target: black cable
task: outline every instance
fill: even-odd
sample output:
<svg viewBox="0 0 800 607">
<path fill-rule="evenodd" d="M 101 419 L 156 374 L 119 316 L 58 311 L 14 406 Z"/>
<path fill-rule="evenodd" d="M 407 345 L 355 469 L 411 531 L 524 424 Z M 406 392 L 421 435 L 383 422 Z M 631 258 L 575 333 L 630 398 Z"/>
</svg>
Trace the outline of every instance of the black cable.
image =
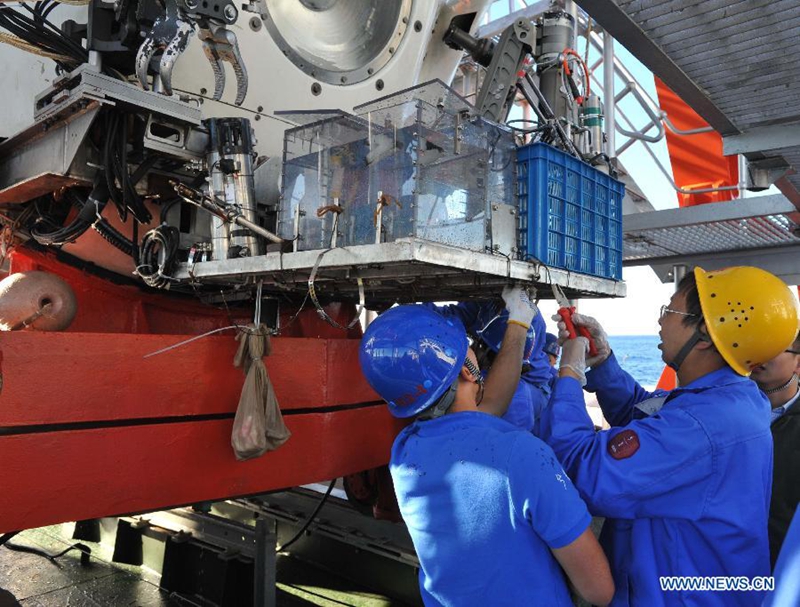
<svg viewBox="0 0 800 607">
<path fill-rule="evenodd" d="M 31 13 L 32 18 L 7 6 L 0 7 L 0 26 L 29 44 L 47 52 L 65 56 L 73 63 L 81 63 L 88 60 L 88 52 L 82 46 L 66 36 L 48 20 L 42 12 L 38 12 L 25 4 L 21 4 L 22 8 Z M 68 69 L 69 65 L 62 60 L 57 60 L 56 63 L 63 68 Z M 44 9 L 40 4 L 40 11 Z"/>
<path fill-rule="evenodd" d="M 494 165 L 494 158 L 496 147 L 503 135 L 503 132 L 498 130 L 496 139 L 491 145 L 489 151 L 489 157 L 492 165 Z M 502 167 L 498 168 L 489 167 L 491 172 L 500 172 L 504 171 L 508 167 L 515 155 L 510 152 L 506 155 L 508 156 L 505 163 Z"/>
<path fill-rule="evenodd" d="M 132 223 L 132 227 L 131 250 L 130 254 L 134 262 L 135 267 L 138 267 L 139 263 L 139 223 L 135 219 Z"/>
<path fill-rule="evenodd" d="M 287 542 L 278 548 L 276 550 L 276 554 L 283 551 L 298 540 L 308 528 L 315 518 L 331 493 L 337 479 L 335 477 L 330 483 L 328 489 L 319 502 L 315 509 L 308 518 L 300 530 Z"/>
<path fill-rule="evenodd" d="M 101 219 L 94 222 L 91 227 L 103 238 L 112 245 L 127 255 L 134 257 L 134 245 L 133 241 L 128 239 L 121 233 L 108 223 L 106 219 Z M 134 220 L 134 230 L 138 224 Z"/>
<path fill-rule="evenodd" d="M 158 160 L 158 156 L 154 154 L 144 159 L 131 176 L 130 180 L 133 186 L 137 185 L 148 171 L 155 165 Z"/>
<path fill-rule="evenodd" d="M 91 549 L 86 545 L 79 543 L 71 545 L 57 554 L 52 554 L 34 547 L 26 546 L 9 542 L 5 542 L 4 546 L 9 550 L 31 554 L 45 558 L 58 567 L 59 565 L 56 560 L 62 556 L 73 550 L 81 550 L 81 565 L 89 565 L 89 558 L 91 554 Z"/>
<path fill-rule="evenodd" d="M 546 125 L 540 125 L 537 120 L 527 119 L 513 119 L 506 122 L 506 126 L 515 132 L 519 132 L 524 134 L 528 134 L 543 131 L 546 127 Z M 527 128 L 514 126 L 515 123 L 535 124 L 538 126 Z"/>
<path fill-rule="evenodd" d="M 172 208 L 176 204 L 181 202 L 183 200 L 179 197 L 175 197 L 166 201 L 162 205 L 160 213 L 160 223 L 162 224 L 166 223 L 167 214 Z"/>
<path fill-rule="evenodd" d="M 72 49 L 75 57 L 80 58 L 84 60 L 88 60 L 88 51 L 81 46 L 81 45 L 65 35 L 64 35 L 62 31 L 46 18 L 42 17 L 43 25 L 50 29 L 49 33 L 46 28 L 43 31 L 54 36 L 55 38 L 63 41 L 67 48 Z M 34 10 L 25 3 L 21 3 L 20 6 L 31 13 L 35 15 Z M 30 21 L 36 26 L 42 27 L 34 21 Z"/>
<path fill-rule="evenodd" d="M 49 231 L 41 230 L 41 225 L 54 225 L 47 218 L 41 217 L 37 224 L 32 227 L 30 231 L 32 238 L 41 245 L 59 246 L 73 242 L 89 229 L 106 204 L 107 194 L 104 184 L 100 182 L 92 191 L 86 200 L 79 199 L 73 190 L 67 190 L 64 196 L 80 209 L 78 214 L 69 225 Z"/>
<path fill-rule="evenodd" d="M 0 535 L 0 546 L 1 546 L 7 543 L 8 541 L 21 532 L 22 531 L 13 531 L 15 532 L 11 532 Z"/>
<path fill-rule="evenodd" d="M 135 189 L 135 185 L 156 161 L 155 157 L 147 158 L 139 167 L 133 177 L 129 174 L 127 157 L 128 131 L 127 125 L 128 115 L 116 111 L 110 110 L 107 115 L 106 122 L 107 126 L 103 154 L 107 183 L 111 197 L 123 222 L 127 221 L 128 210 L 132 213 L 135 219 L 144 224 L 149 223 L 153 218 Z"/>
<path fill-rule="evenodd" d="M 103 150 L 103 160 L 105 168 L 104 173 L 110 197 L 114 203 L 121 221 L 125 222 L 127 219 L 127 210 L 123 199 L 122 194 L 116 185 L 115 176 L 115 170 L 112 148 L 116 133 L 119 117 L 117 113 L 110 111 L 106 114 L 106 128 L 104 145 Z"/>
<path fill-rule="evenodd" d="M 169 289 L 173 283 L 171 279 L 178 262 L 177 256 L 180 240 L 180 231 L 173 226 L 161 225 L 149 231 L 143 236 L 139 251 L 140 262 L 137 268 L 137 272 L 144 282 L 149 286 L 162 289 Z"/>
</svg>

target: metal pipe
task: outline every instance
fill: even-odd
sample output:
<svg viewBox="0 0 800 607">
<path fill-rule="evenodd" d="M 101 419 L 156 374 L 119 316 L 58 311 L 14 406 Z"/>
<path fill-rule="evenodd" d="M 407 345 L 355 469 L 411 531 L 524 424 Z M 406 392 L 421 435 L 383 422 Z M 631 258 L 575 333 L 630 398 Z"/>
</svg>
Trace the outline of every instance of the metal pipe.
<svg viewBox="0 0 800 607">
<path fill-rule="evenodd" d="M 578 8 L 576 4 L 573 0 L 564 0 L 564 9 L 573 19 L 574 28 L 573 29 L 572 39 L 570 42 L 570 47 L 577 52 L 578 26 Z"/>
<path fill-rule="evenodd" d="M 640 92 L 641 88 L 636 81 L 628 80 L 621 92 L 615 95 L 614 100 L 615 108 L 628 93 L 632 93 L 650 119 L 650 123 L 656 126 L 658 133 L 653 136 L 644 135 L 645 131 L 641 129 L 634 131 L 630 131 L 617 124 L 615 129 L 622 134 L 636 139 L 640 139 L 653 143 L 660 141 L 664 136 L 664 128 L 662 124 L 662 118 L 660 109 L 653 109 L 646 101 Z"/>
<path fill-rule="evenodd" d="M 747 161 L 744 155 L 738 155 L 738 165 L 740 194 L 740 198 L 746 198 L 747 176 Z"/>
<path fill-rule="evenodd" d="M 685 136 L 704 133 L 713 132 L 714 128 L 710 126 L 695 129 L 683 130 L 676 128 L 669 119 L 667 113 L 661 110 L 661 117 L 663 122 L 669 130 L 676 134 Z"/>
<path fill-rule="evenodd" d="M 284 240 L 273 233 L 255 223 L 254 223 L 241 215 L 233 217 L 232 221 L 237 224 L 275 243 L 279 244 L 284 242 Z"/>
<path fill-rule="evenodd" d="M 181 198 L 192 204 L 208 211 L 214 216 L 224 221 L 235 223 L 275 243 L 284 243 L 283 239 L 248 219 L 239 211 L 217 198 L 208 196 L 197 190 L 171 179 L 170 183 Z"/>
<path fill-rule="evenodd" d="M 531 95 L 523 83 L 519 83 L 518 89 L 522 94 L 526 101 L 528 107 L 536 114 L 539 127 L 548 121 L 538 106 L 538 102 Z M 532 88 L 530 81 L 525 82 Z"/>
<path fill-rule="evenodd" d="M 639 139 L 630 138 L 616 150 L 616 156 L 619 157 L 631 146 L 638 141 L 642 141 Z M 653 123 L 650 123 L 639 132 L 646 133 L 655 126 Z"/>
<path fill-rule="evenodd" d="M 608 156 L 613 159 L 616 155 L 615 132 L 616 126 L 616 105 L 614 97 L 614 79 L 615 75 L 613 39 L 609 33 L 605 31 L 603 37 L 603 53 L 605 112 L 606 134 Z"/>
<path fill-rule="evenodd" d="M 633 75 L 615 55 L 613 49 L 613 38 L 609 37 L 612 48 L 611 53 L 611 58 L 613 59 L 614 71 L 623 81 L 637 81 Z M 590 41 L 595 48 L 603 53 L 603 57 L 604 71 L 608 69 L 606 66 L 606 37 L 605 32 L 602 39 L 596 32 L 590 33 Z M 649 95 L 646 91 L 642 90 L 643 96 L 653 109 L 660 109 L 660 107 Z"/>
<path fill-rule="evenodd" d="M 739 190 L 739 185 L 733 186 L 725 186 L 717 188 L 688 189 L 680 188 L 675 182 L 670 174 L 666 170 L 651 148 L 643 142 L 643 146 L 645 150 L 651 157 L 659 169 L 675 190 L 676 192 L 687 195 L 705 193 L 711 193 L 723 191 Z M 627 117 L 623 110 L 619 109 L 620 116 L 630 128 L 635 128 L 632 123 Z"/>
</svg>

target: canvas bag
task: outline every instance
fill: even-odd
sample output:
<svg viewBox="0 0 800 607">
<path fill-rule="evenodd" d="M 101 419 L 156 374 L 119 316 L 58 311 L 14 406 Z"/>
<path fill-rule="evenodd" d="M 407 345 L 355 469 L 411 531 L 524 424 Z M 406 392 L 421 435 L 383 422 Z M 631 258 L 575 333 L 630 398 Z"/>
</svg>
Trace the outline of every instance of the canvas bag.
<svg viewBox="0 0 800 607">
<path fill-rule="evenodd" d="M 234 359 L 234 366 L 242 368 L 246 375 L 233 425 L 231 443 L 237 460 L 241 461 L 257 457 L 282 445 L 291 435 L 283 420 L 275 393 L 262 358 L 270 354 L 270 339 L 268 328 L 261 323 L 258 327 L 250 325 L 238 333 L 236 339 L 240 343 Z"/>
</svg>

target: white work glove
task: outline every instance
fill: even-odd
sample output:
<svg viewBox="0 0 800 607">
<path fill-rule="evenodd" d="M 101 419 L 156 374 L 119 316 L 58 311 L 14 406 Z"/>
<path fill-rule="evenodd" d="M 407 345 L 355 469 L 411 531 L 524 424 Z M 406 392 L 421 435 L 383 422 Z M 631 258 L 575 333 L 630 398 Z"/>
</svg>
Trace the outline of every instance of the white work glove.
<svg viewBox="0 0 800 607">
<path fill-rule="evenodd" d="M 573 339 L 567 339 L 563 346 L 560 360 L 559 369 L 569 369 L 579 376 L 579 380 L 582 387 L 586 385 L 585 367 L 587 366 L 586 361 L 586 357 L 589 347 L 589 342 L 587 338 L 583 337 L 577 337 Z"/>
<path fill-rule="evenodd" d="M 529 330 L 533 319 L 539 312 L 537 306 L 531 299 L 527 291 L 523 288 L 519 286 L 506 286 L 503 291 L 502 296 L 509 314 L 508 322 L 521 325 Z M 535 298 L 535 289 L 533 295 Z"/>
<path fill-rule="evenodd" d="M 605 361 L 611 355 L 611 350 L 606 333 L 597 320 L 592 317 L 584 315 L 575 312 L 572 316 L 573 324 L 582 326 L 588 329 L 597 350 L 597 355 L 586 358 L 586 365 L 591 368 L 595 367 Z M 560 316 L 556 314 L 551 318 L 558 322 L 558 339 L 562 347 L 565 342 L 569 341 L 569 334 L 566 329 L 566 326 Z"/>
</svg>

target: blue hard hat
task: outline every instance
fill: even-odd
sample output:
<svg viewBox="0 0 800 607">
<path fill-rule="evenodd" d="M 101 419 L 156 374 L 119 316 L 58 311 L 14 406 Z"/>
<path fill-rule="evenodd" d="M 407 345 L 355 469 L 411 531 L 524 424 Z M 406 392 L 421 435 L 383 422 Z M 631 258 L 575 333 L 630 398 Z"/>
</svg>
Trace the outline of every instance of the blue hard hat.
<svg viewBox="0 0 800 607">
<path fill-rule="evenodd" d="M 362 339 L 359 354 L 359 361 L 364 375 L 371 387 L 388 403 L 390 411 L 395 417 L 404 418 L 413 416 L 434 405 L 457 379 L 467 354 L 468 342 L 465 329 L 459 320 L 445 317 L 421 305 L 405 305 L 393 308 L 382 314 L 369 325 Z"/>
<path fill-rule="evenodd" d="M 508 315 L 508 311 L 503 308 L 497 312 L 495 306 L 489 305 L 483 307 L 479 315 L 478 320 L 477 327 L 475 331 L 476 336 L 484 343 L 495 353 L 499 352 L 507 326 Z M 523 354 L 523 364 L 532 364 L 532 358 L 535 341 L 535 333 L 532 325 L 528 331 L 526 338 Z"/>
<path fill-rule="evenodd" d="M 560 347 L 558 343 L 558 339 L 556 335 L 548 332 L 545 338 L 545 344 L 543 349 L 546 354 L 556 357 L 560 356 Z"/>
</svg>

